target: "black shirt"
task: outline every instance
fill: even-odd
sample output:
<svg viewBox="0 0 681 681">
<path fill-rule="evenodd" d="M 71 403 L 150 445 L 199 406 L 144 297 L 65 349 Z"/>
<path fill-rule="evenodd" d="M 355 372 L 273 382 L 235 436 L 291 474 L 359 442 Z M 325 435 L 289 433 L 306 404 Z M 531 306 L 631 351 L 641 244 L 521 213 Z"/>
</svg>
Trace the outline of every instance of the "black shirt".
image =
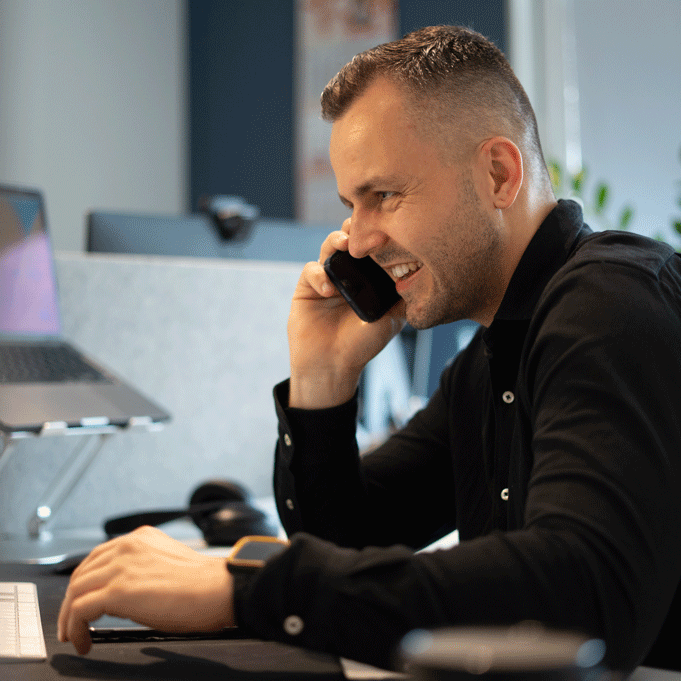
<svg viewBox="0 0 681 681">
<path fill-rule="evenodd" d="M 388 667 L 399 639 L 411 629 L 480 624 L 507 624 L 530 619 L 604 638 L 610 665 L 627 671 L 640 663 L 660 632 L 681 575 L 681 258 L 668 245 L 625 232 L 591 233 L 576 203 L 560 201 L 537 231 L 514 273 L 492 325 L 482 329 L 443 374 L 440 385 L 426 407 L 376 451 L 359 458 L 355 437 L 356 400 L 329 410 L 287 409 L 287 382 L 274 388 L 280 430 L 275 469 L 275 491 L 282 524 L 293 538 L 291 547 L 272 561 L 255 578 L 237 582 L 235 601 L 239 623 L 262 637 L 279 639 Z M 435 553 L 414 552 L 456 527 L 461 544 Z"/>
</svg>

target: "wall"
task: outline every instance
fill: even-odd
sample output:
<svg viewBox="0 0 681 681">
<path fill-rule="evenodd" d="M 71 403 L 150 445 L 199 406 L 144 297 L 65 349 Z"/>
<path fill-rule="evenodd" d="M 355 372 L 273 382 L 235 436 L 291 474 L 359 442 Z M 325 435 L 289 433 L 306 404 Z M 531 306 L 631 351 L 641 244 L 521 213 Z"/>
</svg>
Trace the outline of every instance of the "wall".
<svg viewBox="0 0 681 681">
<path fill-rule="evenodd" d="M 630 0 L 575 0 L 575 19 L 582 148 L 582 157 L 593 181 L 605 180 L 613 187 L 612 216 L 616 214 L 624 203 L 632 202 L 636 208 L 632 229 L 652 236 L 662 229 L 676 246 L 681 245 L 681 237 L 672 238 L 669 226 L 671 217 L 681 218 L 681 209 L 677 203 L 681 190 L 681 42 L 681 3 L 676 0 L 655 0 L 644 5 Z"/>
<path fill-rule="evenodd" d="M 91 208 L 171 212 L 182 211 L 186 202 L 186 128 L 185 1 L 179 0 L 1 0 L 0 11 L 0 182 L 36 186 L 44 190 L 56 250 L 82 250 L 84 243 L 84 214 Z"/>
</svg>

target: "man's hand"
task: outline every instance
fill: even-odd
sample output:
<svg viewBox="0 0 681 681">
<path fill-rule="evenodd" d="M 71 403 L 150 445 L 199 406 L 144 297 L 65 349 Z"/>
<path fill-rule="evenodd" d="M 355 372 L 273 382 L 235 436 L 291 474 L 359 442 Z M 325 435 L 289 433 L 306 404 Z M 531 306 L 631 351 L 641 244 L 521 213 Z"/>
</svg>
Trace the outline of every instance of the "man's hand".
<svg viewBox="0 0 681 681">
<path fill-rule="evenodd" d="M 348 250 L 348 220 L 342 230 L 331 233 L 322 245 L 319 261 L 307 263 L 300 277 L 293 299 L 288 324 L 291 370 L 289 407 L 322 408 L 339 405 L 351 398 L 355 391 L 361 372 L 368 362 L 379 353 L 404 325 L 404 303 L 401 301 L 381 319 L 370 324 L 361 320 L 338 292 L 324 271 L 323 263 L 335 250 Z"/>
<path fill-rule="evenodd" d="M 155 528 L 144 527 L 96 547 L 73 573 L 58 617 L 58 637 L 61 642 L 71 641 L 79 654 L 86 654 L 91 646 L 88 624 L 104 614 L 131 619 L 143 625 L 168 632 L 214 631 L 235 624 L 233 610 L 233 584 L 223 558 L 203 556 Z"/>
</svg>

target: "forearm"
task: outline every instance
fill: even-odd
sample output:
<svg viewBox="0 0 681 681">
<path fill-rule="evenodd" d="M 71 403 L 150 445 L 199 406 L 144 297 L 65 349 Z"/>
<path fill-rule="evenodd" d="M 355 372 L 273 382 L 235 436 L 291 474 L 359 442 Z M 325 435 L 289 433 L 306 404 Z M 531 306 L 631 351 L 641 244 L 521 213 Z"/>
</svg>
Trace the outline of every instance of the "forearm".
<svg viewBox="0 0 681 681">
<path fill-rule="evenodd" d="M 291 373 L 289 384 L 288 406 L 292 408 L 307 409 L 323 409 L 340 405 L 351 400 L 357 389 L 361 372 L 345 371 L 323 371 L 316 369 L 309 373 L 302 371 Z"/>
<path fill-rule="evenodd" d="M 554 542 L 540 535 L 522 534 L 512 537 L 497 533 L 443 552 L 414 554 L 405 547 L 341 549 L 303 533 L 294 538 L 291 547 L 248 583 L 236 587 L 235 610 L 238 623 L 256 635 L 339 655 L 389 669 L 393 664 L 396 648 L 403 635 L 416 628 L 432 629 L 444 626 L 509 625 L 528 618 L 559 629 L 576 629 L 598 637 L 605 636 L 611 665 L 628 670 L 640 661 L 642 645 L 629 639 L 633 617 L 617 584 L 599 583 L 592 571 L 595 554 L 583 546 L 575 553 L 572 541 Z M 540 555 L 553 567 L 547 572 L 535 557 Z M 300 620 L 294 631 L 286 626 L 292 616 Z"/>
<path fill-rule="evenodd" d="M 440 392 L 436 392 L 427 409 L 414 417 L 404 429 L 370 454 L 359 457 L 356 439 L 357 400 L 353 399 L 339 407 L 326 410 L 298 410 L 285 408 L 287 385 L 286 381 L 275 388 L 274 395 L 279 424 L 274 480 L 275 494 L 282 523 L 289 534 L 304 531 L 345 546 L 363 547 L 369 544 L 383 546 L 398 542 L 418 549 L 455 528 L 455 496 L 451 455 L 445 435 L 447 410 Z"/>
<path fill-rule="evenodd" d="M 279 423 L 279 436 L 275 458 L 274 487 L 278 510 L 283 525 L 289 535 L 302 530 L 342 544 L 355 544 L 357 539 L 348 525 L 354 524 L 350 517 L 361 508 L 363 495 L 358 451 L 355 437 L 357 402 L 354 398 L 340 407 L 310 411 L 285 408 L 288 383 L 284 382 L 274 388 L 275 402 Z"/>
</svg>

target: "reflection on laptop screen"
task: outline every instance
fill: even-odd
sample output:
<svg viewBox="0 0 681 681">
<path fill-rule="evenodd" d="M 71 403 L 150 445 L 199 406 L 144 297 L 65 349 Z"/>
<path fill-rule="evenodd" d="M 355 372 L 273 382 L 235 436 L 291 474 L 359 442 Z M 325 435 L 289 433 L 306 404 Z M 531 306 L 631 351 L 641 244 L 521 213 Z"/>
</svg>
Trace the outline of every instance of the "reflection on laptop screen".
<svg viewBox="0 0 681 681">
<path fill-rule="evenodd" d="M 60 329 L 57 296 L 50 243 L 46 228 L 44 212 L 39 194 L 1 190 L 0 195 L 0 295 L 0 334 L 34 335 L 57 334 Z"/>
</svg>

